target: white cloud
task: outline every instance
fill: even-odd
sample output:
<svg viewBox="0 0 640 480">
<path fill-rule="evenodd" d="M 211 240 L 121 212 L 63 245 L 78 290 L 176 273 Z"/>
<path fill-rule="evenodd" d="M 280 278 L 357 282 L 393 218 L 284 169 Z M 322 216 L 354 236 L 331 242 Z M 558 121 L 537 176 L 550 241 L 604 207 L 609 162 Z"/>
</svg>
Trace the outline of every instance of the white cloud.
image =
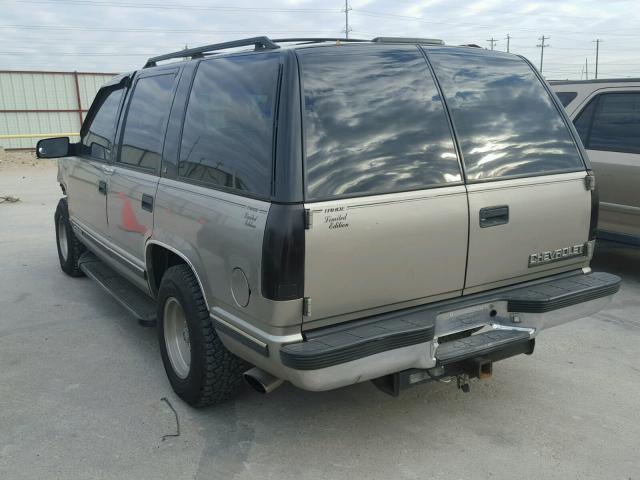
<svg viewBox="0 0 640 480">
<path fill-rule="evenodd" d="M 180 49 L 186 44 L 193 46 L 262 34 L 274 37 L 309 36 L 342 36 L 344 27 L 344 0 L 317 1 L 309 0 L 273 0 L 267 3 L 253 0 L 241 0 L 212 4 L 202 0 L 91 0 L 91 5 L 81 5 L 86 0 L 7 0 L 0 4 L 0 63 L 4 69 L 41 69 L 123 71 L 140 68 L 147 56 Z M 550 78 L 579 78 L 586 58 L 592 67 L 595 61 L 594 39 L 601 37 L 600 76 L 640 76 L 640 55 L 637 48 L 640 38 L 634 13 L 637 8 L 636 0 L 529 1 L 484 0 L 472 2 L 457 0 L 350 0 L 351 37 L 368 38 L 379 35 L 442 38 L 449 44 L 473 43 L 488 47 L 487 38 L 499 39 L 496 49 L 506 49 L 506 34 L 512 35 L 511 51 L 525 55 L 539 67 L 538 37 L 544 34 L 550 37 L 550 48 L 545 51 L 545 75 Z M 29 28 L 48 25 L 51 29 Z M 135 5 L 152 6 L 144 8 L 131 8 Z M 130 6 L 114 6 L 118 3 Z"/>
</svg>

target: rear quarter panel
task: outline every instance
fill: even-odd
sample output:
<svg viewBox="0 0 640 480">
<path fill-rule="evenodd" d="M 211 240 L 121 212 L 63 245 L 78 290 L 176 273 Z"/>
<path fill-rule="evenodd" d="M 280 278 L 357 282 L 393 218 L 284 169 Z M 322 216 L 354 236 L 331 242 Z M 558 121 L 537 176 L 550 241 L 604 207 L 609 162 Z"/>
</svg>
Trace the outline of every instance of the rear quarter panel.
<svg viewBox="0 0 640 480">
<path fill-rule="evenodd" d="M 264 201 L 247 198 L 203 187 L 163 178 L 159 184 L 156 200 L 153 237 L 151 241 L 170 246 L 188 259 L 200 280 L 209 309 L 218 307 L 255 326 L 268 330 L 271 325 L 276 327 L 300 324 L 302 312 L 301 300 L 274 302 L 263 298 L 261 294 L 261 264 L 264 229 L 270 204 Z M 248 305 L 243 307 L 236 303 L 231 290 L 231 276 L 235 267 L 243 270 L 249 284 L 250 296 Z"/>
</svg>

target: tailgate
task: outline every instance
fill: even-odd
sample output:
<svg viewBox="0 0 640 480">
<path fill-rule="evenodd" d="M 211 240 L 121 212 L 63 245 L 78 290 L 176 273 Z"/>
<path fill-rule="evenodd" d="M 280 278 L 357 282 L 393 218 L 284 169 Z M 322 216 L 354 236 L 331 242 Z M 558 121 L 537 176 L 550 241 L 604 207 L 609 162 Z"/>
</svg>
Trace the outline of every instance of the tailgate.
<svg viewBox="0 0 640 480">
<path fill-rule="evenodd" d="M 469 187 L 470 224 L 469 253 L 465 294 L 527 280 L 588 265 L 589 260 L 587 244 L 590 224 L 591 194 L 585 187 L 585 172 L 565 174 L 471 185 Z M 491 217 L 486 213 L 497 208 L 502 208 L 503 217 Z"/>
<path fill-rule="evenodd" d="M 560 104 L 531 65 L 519 56 L 479 49 L 462 49 L 428 48 L 428 54 L 448 105 L 462 152 L 469 195 L 469 247 L 465 294 L 520 282 L 588 265 L 592 193 L 586 182 L 587 172 L 577 139 Z"/>
</svg>

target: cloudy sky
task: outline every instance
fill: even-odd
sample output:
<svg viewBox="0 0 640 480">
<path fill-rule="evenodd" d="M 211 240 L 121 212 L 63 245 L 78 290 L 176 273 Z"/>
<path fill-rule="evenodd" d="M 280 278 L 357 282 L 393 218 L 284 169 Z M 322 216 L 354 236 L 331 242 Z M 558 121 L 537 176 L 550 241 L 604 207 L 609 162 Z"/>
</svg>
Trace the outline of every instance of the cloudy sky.
<svg viewBox="0 0 640 480">
<path fill-rule="evenodd" d="M 0 0 L 0 69 L 39 69 L 120 72 L 139 68 L 147 57 L 183 48 L 262 34 L 275 38 L 299 36 L 343 36 L 345 27 L 344 0 L 272 0 L 268 2 L 252 0 Z M 350 37 L 371 38 L 377 36 L 403 36 L 441 38 L 448 44 L 474 43 L 489 48 L 489 38 L 497 39 L 494 49 L 507 50 L 507 35 L 511 35 L 510 50 L 528 57 L 540 68 L 540 36 L 547 35 L 543 72 L 547 78 L 582 78 L 587 58 L 590 79 L 595 71 L 595 39 L 602 39 L 600 50 L 599 77 L 640 77 L 640 32 L 638 19 L 640 0 L 516 1 L 494 0 L 349 0 Z"/>
</svg>

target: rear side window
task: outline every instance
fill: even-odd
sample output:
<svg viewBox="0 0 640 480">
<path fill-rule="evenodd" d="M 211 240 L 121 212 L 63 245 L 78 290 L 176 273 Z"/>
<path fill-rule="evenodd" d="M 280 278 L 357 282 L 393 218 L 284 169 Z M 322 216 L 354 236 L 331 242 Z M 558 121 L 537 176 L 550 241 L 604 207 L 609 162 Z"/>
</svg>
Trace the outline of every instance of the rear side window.
<svg viewBox="0 0 640 480">
<path fill-rule="evenodd" d="M 611 94 L 600 94 L 588 137 L 587 148 L 594 150 L 615 151 L 629 153 L 640 153 L 640 93 L 609 93 Z"/>
<path fill-rule="evenodd" d="M 583 170 L 584 165 L 569 129 L 550 95 L 529 65 L 520 58 L 507 54 L 489 53 L 479 49 L 431 48 L 427 50 L 450 110 L 462 151 L 468 180 L 472 181 L 517 176 L 525 176 Z"/>
<path fill-rule="evenodd" d="M 565 107 L 574 100 L 577 96 L 577 92 L 555 92 L 560 101 L 564 107 Z"/>
<path fill-rule="evenodd" d="M 306 176 L 307 200 L 320 200 L 346 196 L 370 195 L 421 189 L 431 186 L 461 181 L 460 169 L 449 126 L 440 97 L 424 58 L 416 47 L 368 47 L 364 49 L 346 46 L 323 51 L 312 49 L 299 51 L 304 95 L 304 121 L 306 156 Z"/>
<path fill-rule="evenodd" d="M 166 124 L 171 107 L 173 87 L 175 79 L 175 74 L 163 74 L 154 76 L 140 78 L 137 82 L 130 102 L 125 122 L 120 155 L 118 162 L 126 165 L 151 171 L 155 171 L 159 166 L 163 147 Z"/>
<path fill-rule="evenodd" d="M 271 192 L 271 174 L 272 170 L 274 114 L 280 61 L 280 54 L 259 54 L 212 59 L 201 63 L 198 68 L 188 103 L 180 150 L 179 177 L 208 186 L 227 189 L 267 198 Z"/>
<path fill-rule="evenodd" d="M 96 159 L 106 161 L 110 160 L 111 152 L 114 140 L 117 116 L 120 103 L 123 93 L 123 88 L 99 93 L 96 100 L 101 103 L 98 110 L 93 116 L 81 139 L 82 151 L 81 153 Z"/>
</svg>

